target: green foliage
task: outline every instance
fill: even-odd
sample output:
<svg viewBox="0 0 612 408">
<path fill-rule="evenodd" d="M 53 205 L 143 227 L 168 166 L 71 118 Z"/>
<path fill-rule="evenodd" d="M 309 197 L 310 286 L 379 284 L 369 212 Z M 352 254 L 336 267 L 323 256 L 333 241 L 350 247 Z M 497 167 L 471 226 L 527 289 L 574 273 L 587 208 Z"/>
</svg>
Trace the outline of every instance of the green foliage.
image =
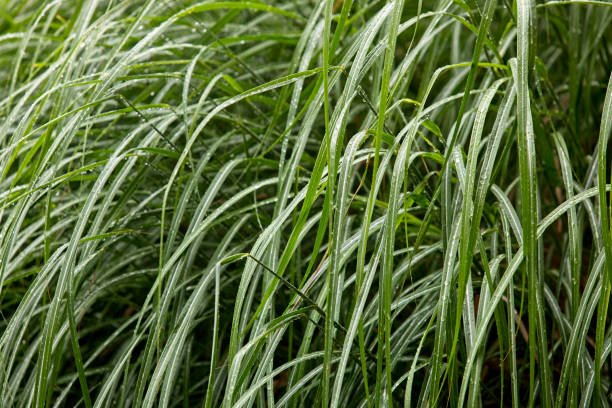
<svg viewBox="0 0 612 408">
<path fill-rule="evenodd" d="M 6 0 L 0 10 L 0 407 L 234 407 L 513 406 L 573 407 L 608 406 L 612 403 L 612 314 L 609 309 L 612 279 L 610 134 L 612 130 L 612 2 L 535 0 L 324 0 L 256 1 L 122 0 Z"/>
</svg>

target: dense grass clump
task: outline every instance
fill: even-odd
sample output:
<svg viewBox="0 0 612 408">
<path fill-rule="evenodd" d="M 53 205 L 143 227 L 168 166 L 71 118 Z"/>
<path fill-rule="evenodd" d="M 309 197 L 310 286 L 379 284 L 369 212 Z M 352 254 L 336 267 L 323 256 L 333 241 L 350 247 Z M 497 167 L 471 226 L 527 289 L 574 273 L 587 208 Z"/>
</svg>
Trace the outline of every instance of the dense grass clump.
<svg viewBox="0 0 612 408">
<path fill-rule="evenodd" d="M 609 406 L 612 401 L 612 315 L 610 304 L 612 265 L 610 174 L 612 111 L 612 2 L 605 0 L 321 0 L 236 1 L 146 0 L 6 0 L 0 6 L 0 407 L 352 407 Z"/>
</svg>

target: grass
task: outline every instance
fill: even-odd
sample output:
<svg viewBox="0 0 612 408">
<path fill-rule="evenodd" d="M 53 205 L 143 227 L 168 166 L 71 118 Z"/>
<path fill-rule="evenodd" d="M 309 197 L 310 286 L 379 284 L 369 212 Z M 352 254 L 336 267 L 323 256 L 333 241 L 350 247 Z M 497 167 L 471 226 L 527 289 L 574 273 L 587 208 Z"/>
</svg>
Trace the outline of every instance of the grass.
<svg viewBox="0 0 612 408">
<path fill-rule="evenodd" d="M 171 0 L 6 0 L 0 8 L 0 407 L 268 407 L 481 406 L 606 407 L 612 404 L 612 314 L 609 308 L 612 281 L 611 166 L 612 96 L 612 1 L 444 0 L 205 1 Z"/>
</svg>

